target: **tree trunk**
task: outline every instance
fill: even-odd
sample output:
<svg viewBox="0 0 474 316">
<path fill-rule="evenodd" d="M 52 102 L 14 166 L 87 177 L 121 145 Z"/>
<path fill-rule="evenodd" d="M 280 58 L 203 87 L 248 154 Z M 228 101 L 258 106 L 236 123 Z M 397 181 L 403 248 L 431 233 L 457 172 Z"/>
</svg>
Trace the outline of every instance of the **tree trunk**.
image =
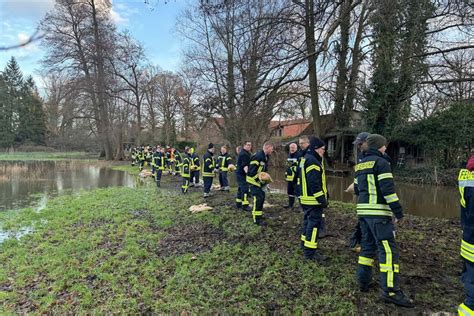
<svg viewBox="0 0 474 316">
<path fill-rule="evenodd" d="M 305 0 L 305 39 L 307 48 L 308 60 L 309 83 L 310 89 L 311 109 L 311 113 L 313 120 L 313 127 L 315 135 L 320 136 L 322 131 L 321 130 L 320 118 L 318 86 L 317 75 L 316 62 L 317 58 L 315 50 L 314 20 L 314 0 Z"/>
</svg>

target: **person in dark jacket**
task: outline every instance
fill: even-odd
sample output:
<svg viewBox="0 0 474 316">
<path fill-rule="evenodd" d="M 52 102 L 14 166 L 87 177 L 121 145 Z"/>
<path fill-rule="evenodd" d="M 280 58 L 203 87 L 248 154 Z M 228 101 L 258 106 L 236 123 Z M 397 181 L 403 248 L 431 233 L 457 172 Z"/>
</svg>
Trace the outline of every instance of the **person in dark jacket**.
<svg viewBox="0 0 474 316">
<path fill-rule="evenodd" d="M 252 145 L 250 141 L 246 141 L 242 147 L 238 155 L 237 162 L 236 177 L 236 181 L 238 185 L 238 190 L 236 198 L 236 204 L 237 208 L 241 208 L 245 211 L 250 211 L 249 202 L 248 200 L 249 196 L 249 187 L 246 181 L 246 177 L 248 172 L 250 162 Z"/>
<path fill-rule="evenodd" d="M 157 187 L 160 187 L 162 174 L 165 169 L 165 154 L 164 149 L 162 146 L 161 148 L 157 148 L 153 155 L 152 162 L 152 167 Z"/>
<path fill-rule="evenodd" d="M 289 148 L 289 153 L 287 159 L 287 166 L 285 174 L 285 179 L 287 183 L 288 205 L 284 208 L 293 208 L 294 206 L 296 195 L 296 185 L 297 181 L 296 172 L 298 161 L 299 155 L 298 151 L 298 147 L 296 143 L 290 143 Z"/>
<path fill-rule="evenodd" d="M 191 163 L 192 159 L 189 147 L 186 147 L 184 152 L 182 166 L 182 171 L 181 175 L 183 181 L 181 189 L 183 194 L 186 194 L 188 190 L 190 182 L 191 168 Z"/>
<path fill-rule="evenodd" d="M 327 205 L 327 201 L 324 178 L 325 176 L 322 161 L 325 150 L 325 143 L 320 139 L 316 137 L 311 137 L 309 146 L 303 157 L 301 157 L 298 168 L 298 173 L 300 188 L 300 200 L 304 213 L 302 232 L 301 239 L 303 246 L 304 255 L 306 259 L 322 262 L 328 259 L 318 251 L 318 238 L 323 220 L 323 210 Z"/>
<path fill-rule="evenodd" d="M 297 165 L 298 167 L 301 160 L 307 152 L 310 144 L 310 141 L 308 136 L 300 136 L 298 142 L 300 149 L 298 153 L 298 156 Z M 301 191 L 298 172 L 299 172 L 299 168 L 297 167 L 295 177 L 296 177 L 296 181 L 295 194 L 298 198 L 299 199 Z"/>
<path fill-rule="evenodd" d="M 395 238 L 392 216 L 395 215 L 395 223 L 400 222 L 404 216 L 402 207 L 396 194 L 390 164 L 384 157 L 386 146 L 386 140 L 382 135 L 372 134 L 367 137 L 368 150 L 361 161 L 356 166 L 355 171 L 354 190 L 358 197 L 357 206 L 357 213 L 362 232 L 361 249 L 358 260 L 357 277 L 361 292 L 367 292 L 371 286 L 372 278 L 372 268 L 374 264 L 374 257 L 378 254 L 378 260 L 380 268 L 380 282 L 383 290 L 382 301 L 405 307 L 414 307 L 413 301 L 406 297 L 399 287 L 399 250 Z"/>
<path fill-rule="evenodd" d="M 229 167 L 232 163 L 232 159 L 230 155 L 228 154 L 226 146 L 222 146 L 220 155 L 218 157 L 217 164 L 217 168 L 219 171 L 219 178 L 220 190 L 223 191 L 227 191 L 227 193 L 230 189 L 228 181 L 228 175 Z"/>
<path fill-rule="evenodd" d="M 265 193 L 264 189 L 265 183 L 261 181 L 260 176 L 260 172 L 267 172 L 268 168 L 268 164 L 269 156 L 273 151 L 273 144 L 269 143 L 265 143 L 262 150 L 258 152 L 251 157 L 247 175 L 246 177 L 246 181 L 250 187 L 250 191 L 253 197 L 253 204 L 252 215 L 254 223 L 260 226 L 266 226 L 266 224 L 263 220 L 263 206 L 265 199 Z"/>
<path fill-rule="evenodd" d="M 203 155 L 203 168 L 202 172 L 204 185 L 204 191 L 203 196 L 204 198 L 209 197 L 210 191 L 212 184 L 214 176 L 214 172 L 216 168 L 216 165 L 215 160 L 213 155 L 215 150 L 213 142 L 212 144 L 211 142 L 208 146 L 207 152 Z"/>
<path fill-rule="evenodd" d="M 465 293 L 465 298 L 463 303 L 458 308 L 458 315 L 474 315 L 474 155 L 472 155 L 467 164 L 465 169 L 461 169 L 458 177 L 460 194 L 462 238 L 461 245 L 461 255 L 463 262 L 463 270 L 461 279 L 464 285 Z"/>
<path fill-rule="evenodd" d="M 190 148 L 189 150 L 190 156 L 190 169 L 191 173 L 190 180 L 190 187 L 199 187 L 200 185 L 200 161 L 199 157 L 195 152 L 194 148 Z"/>
</svg>

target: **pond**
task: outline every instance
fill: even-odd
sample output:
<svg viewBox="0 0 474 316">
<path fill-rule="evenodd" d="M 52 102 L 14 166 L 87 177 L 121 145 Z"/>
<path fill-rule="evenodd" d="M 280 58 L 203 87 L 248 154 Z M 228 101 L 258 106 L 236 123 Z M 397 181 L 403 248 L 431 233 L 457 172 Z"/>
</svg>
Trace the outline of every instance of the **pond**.
<svg viewBox="0 0 474 316">
<path fill-rule="evenodd" d="M 134 187 L 136 178 L 125 172 L 114 170 L 102 163 L 91 163 L 86 161 L 74 160 L 69 161 L 23 161 L 19 162 L 9 161 L 0 161 L 0 211 L 12 209 L 16 209 L 33 205 L 38 209 L 44 207 L 48 198 L 52 196 L 67 193 L 74 193 L 81 190 L 113 186 L 121 186 Z"/>
<path fill-rule="evenodd" d="M 0 210 L 15 209 L 32 205 L 40 209 L 45 205 L 49 197 L 65 193 L 73 193 L 81 190 L 113 186 L 123 186 L 132 187 L 136 185 L 138 178 L 125 172 L 111 169 L 106 163 L 94 163 L 77 160 L 72 161 L 28 161 L 16 162 L 0 161 Z M 459 218 L 459 193 L 456 187 L 448 187 L 428 185 L 420 185 L 396 182 L 397 192 L 406 213 L 420 216 L 446 218 Z M 352 177 L 339 177 L 327 175 L 327 180 L 330 199 L 346 202 L 355 202 L 355 196 L 344 191 L 352 182 Z M 272 176 L 275 181 L 271 186 L 274 193 L 286 193 L 286 183 L 282 171 L 273 170 Z M 235 175 L 230 175 L 231 185 L 235 185 Z M 180 187 L 175 182 L 173 188 Z M 218 183 L 216 178 L 213 183 Z"/>
</svg>

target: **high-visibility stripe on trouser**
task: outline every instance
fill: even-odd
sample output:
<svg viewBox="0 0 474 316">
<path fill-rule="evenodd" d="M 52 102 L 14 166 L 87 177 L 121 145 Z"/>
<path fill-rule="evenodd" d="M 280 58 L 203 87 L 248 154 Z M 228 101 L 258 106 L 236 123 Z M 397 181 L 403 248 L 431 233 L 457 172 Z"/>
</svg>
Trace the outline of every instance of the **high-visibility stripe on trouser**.
<svg viewBox="0 0 474 316">
<path fill-rule="evenodd" d="M 374 259 L 365 257 L 363 256 L 359 256 L 358 260 L 358 264 L 372 267 L 374 262 Z"/>
<path fill-rule="evenodd" d="M 318 228 L 313 228 L 311 236 L 311 238 L 309 241 L 307 240 L 304 241 L 304 245 L 305 247 L 313 249 L 317 249 L 317 236 Z"/>
<path fill-rule="evenodd" d="M 380 272 L 385 273 L 387 273 L 387 287 L 389 288 L 393 288 L 394 286 L 394 281 L 393 283 L 394 275 L 394 269 L 392 257 L 392 251 L 390 247 L 389 243 L 387 240 L 383 240 L 382 243 L 385 250 L 385 256 L 386 260 L 384 264 L 380 262 Z"/>
<path fill-rule="evenodd" d="M 257 197 L 254 196 L 253 201 L 254 202 L 253 205 L 252 214 L 254 222 L 257 222 L 257 216 L 261 216 L 263 215 L 263 211 L 259 210 L 257 210 Z"/>
<path fill-rule="evenodd" d="M 470 316 L 474 315 L 474 310 L 471 309 L 463 303 L 458 307 L 458 315 L 463 316 Z"/>
<path fill-rule="evenodd" d="M 242 205 L 244 206 L 249 205 L 248 196 L 248 194 L 246 193 L 243 194 Z"/>
<path fill-rule="evenodd" d="M 185 177 L 183 177 L 183 179 L 182 192 L 185 193 L 188 191 L 189 185 L 189 178 Z"/>
</svg>

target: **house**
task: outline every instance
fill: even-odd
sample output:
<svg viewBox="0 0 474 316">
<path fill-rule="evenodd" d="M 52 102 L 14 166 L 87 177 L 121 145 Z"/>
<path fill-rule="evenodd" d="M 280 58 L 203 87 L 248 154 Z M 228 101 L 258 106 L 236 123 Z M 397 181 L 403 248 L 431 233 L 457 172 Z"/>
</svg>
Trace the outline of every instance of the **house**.
<svg viewBox="0 0 474 316">
<path fill-rule="evenodd" d="M 271 132 L 271 137 L 279 137 L 284 138 L 295 137 L 299 135 L 311 124 L 311 120 L 301 119 L 295 119 L 293 120 L 271 121 L 269 128 L 270 128 Z"/>
</svg>

